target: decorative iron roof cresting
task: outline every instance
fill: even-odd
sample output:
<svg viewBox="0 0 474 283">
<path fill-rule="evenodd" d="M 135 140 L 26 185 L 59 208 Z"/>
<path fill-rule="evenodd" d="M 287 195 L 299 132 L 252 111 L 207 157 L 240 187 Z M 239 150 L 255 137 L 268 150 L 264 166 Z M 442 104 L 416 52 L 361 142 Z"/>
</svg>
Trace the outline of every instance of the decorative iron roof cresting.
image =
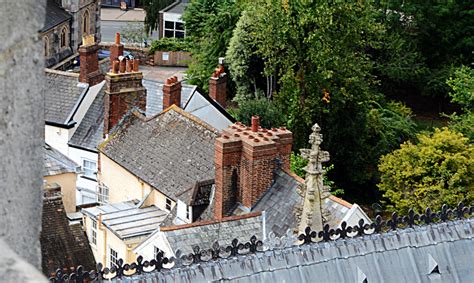
<svg viewBox="0 0 474 283">
<path fill-rule="evenodd" d="M 186 266 L 202 262 L 213 261 L 248 254 L 255 254 L 266 250 L 280 248 L 277 246 L 265 247 L 262 241 L 258 240 L 256 236 L 252 236 L 248 242 L 240 243 L 236 238 L 228 246 L 222 247 L 216 242 L 208 249 L 203 249 L 199 246 L 195 246 L 192 253 L 184 255 L 178 250 L 175 257 L 166 258 L 162 250 L 158 252 L 155 259 L 145 261 L 142 256 L 138 257 L 136 262 L 126 265 L 121 258 L 117 264 L 110 268 L 104 267 L 100 262 L 95 270 L 85 271 L 81 265 L 72 273 L 66 274 L 59 268 L 55 276 L 50 278 L 50 282 L 57 283 L 75 282 L 79 283 L 128 277 L 145 273 L 160 272 L 174 268 Z M 373 223 L 367 224 L 361 219 L 356 226 L 348 226 L 346 222 L 342 222 L 340 228 L 332 229 L 326 224 L 322 231 L 313 231 L 308 227 L 296 239 L 294 245 L 303 245 L 364 236 L 382 233 L 399 229 L 413 228 L 417 226 L 471 218 L 474 213 L 474 206 L 466 206 L 461 202 L 453 209 L 448 209 L 447 205 L 443 205 L 441 211 L 433 212 L 428 207 L 423 214 L 417 214 L 411 208 L 406 216 L 399 216 L 394 212 L 389 220 L 383 220 L 379 214 Z"/>
</svg>

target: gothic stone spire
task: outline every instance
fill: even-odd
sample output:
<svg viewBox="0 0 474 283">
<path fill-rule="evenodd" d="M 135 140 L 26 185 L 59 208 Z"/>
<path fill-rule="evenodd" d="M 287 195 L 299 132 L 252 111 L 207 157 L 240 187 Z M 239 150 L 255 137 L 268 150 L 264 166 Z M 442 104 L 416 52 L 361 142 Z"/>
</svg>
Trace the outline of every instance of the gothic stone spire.
<svg viewBox="0 0 474 283">
<path fill-rule="evenodd" d="M 308 160 L 308 164 L 305 168 L 306 173 L 303 193 L 304 197 L 299 226 L 299 232 L 303 231 L 308 225 L 312 230 L 321 231 L 323 227 L 323 220 L 327 215 L 323 208 L 325 198 L 329 197 L 329 189 L 323 185 L 323 172 L 322 163 L 329 161 L 329 152 L 321 150 L 320 146 L 323 140 L 320 127 L 316 124 L 312 127 L 313 131 L 309 138 L 309 143 L 312 145 L 310 149 L 301 149 L 302 157 Z"/>
</svg>

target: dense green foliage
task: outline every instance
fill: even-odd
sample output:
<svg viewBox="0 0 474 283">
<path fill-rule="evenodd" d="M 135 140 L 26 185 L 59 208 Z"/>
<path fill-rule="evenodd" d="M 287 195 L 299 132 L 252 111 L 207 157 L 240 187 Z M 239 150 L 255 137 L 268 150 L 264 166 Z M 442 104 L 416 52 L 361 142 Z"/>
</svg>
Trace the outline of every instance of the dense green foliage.
<svg viewBox="0 0 474 283">
<path fill-rule="evenodd" d="M 149 50 L 150 55 L 155 53 L 155 51 L 187 51 L 191 48 L 190 47 L 188 40 L 179 38 L 161 38 L 161 39 L 153 41 Z"/>
<path fill-rule="evenodd" d="M 372 57 L 373 50 L 382 50 L 385 31 L 384 26 L 376 20 L 377 11 L 370 4 L 345 2 L 335 3 L 320 2 L 309 4 L 303 1 L 285 2 L 274 1 L 258 1 L 244 11 L 237 24 L 227 52 L 227 57 L 232 77 L 236 84 L 236 98 L 239 104 L 258 95 L 264 94 L 268 97 L 272 97 L 286 117 L 286 124 L 294 133 L 294 146 L 296 150 L 306 145 L 311 126 L 316 122 L 321 124 L 326 142 L 324 147 L 332 153 L 332 160 L 336 168 L 333 173 L 337 179 L 362 183 L 375 180 L 377 176 L 377 161 L 380 156 L 397 147 L 400 143 L 413 136 L 413 124 L 408 115 L 399 114 L 384 103 L 383 97 L 378 93 L 378 79 L 373 75 L 376 62 Z"/>
<path fill-rule="evenodd" d="M 143 5 L 145 12 L 146 10 L 145 23 L 145 28 L 147 33 L 150 34 L 155 30 L 158 28 L 159 22 L 159 11 L 163 9 L 175 1 L 173 0 L 145 0 L 147 1 L 143 1 Z"/>
<path fill-rule="evenodd" d="M 247 100 L 240 103 L 238 108 L 231 110 L 232 113 L 235 119 L 247 125 L 251 125 L 251 116 L 256 115 L 260 117 L 260 122 L 261 126 L 268 129 L 283 126 L 285 121 L 285 116 L 278 108 L 273 101 L 269 100 L 265 98 L 256 98 L 258 99 Z"/>
<path fill-rule="evenodd" d="M 432 3 L 391 0 L 372 2 L 368 1 L 244 0 L 196 0 L 189 5 L 184 17 L 193 59 L 188 74 L 192 82 L 206 88 L 208 78 L 216 66 L 217 58 L 226 55 L 227 73 L 232 78 L 230 92 L 239 108 L 232 109 L 235 118 L 249 124 L 251 115 L 260 115 L 265 127 L 284 125 L 292 130 L 294 136 L 293 151 L 306 147 L 312 124 L 317 123 L 321 126 L 324 137 L 323 149 L 330 152 L 333 169 L 329 174 L 335 186 L 345 188 L 346 194 L 366 201 L 374 196 L 374 188 L 380 177 L 378 162 L 380 157 L 397 149 L 406 141 L 417 142 L 417 128 L 413 122 L 411 110 L 401 103 L 391 101 L 405 97 L 417 97 L 421 94 L 446 97 L 450 86 L 453 101 L 461 105 L 464 113 L 452 115 L 451 129 L 461 132 L 472 139 L 473 132 L 472 99 L 472 71 L 466 67 L 459 68 L 460 64 L 469 65 L 473 48 L 473 5 L 464 0 Z M 292 168 L 301 174 L 303 163 L 297 155 L 292 155 Z"/>
<path fill-rule="evenodd" d="M 471 67 L 462 66 L 455 71 L 453 76 L 448 79 L 447 83 L 451 89 L 450 96 L 453 102 L 458 104 L 461 106 L 463 113 L 459 115 L 455 113 L 450 116 L 452 121 L 450 125 L 454 130 L 462 133 L 469 138 L 472 144 L 474 140 L 474 71 Z"/>
<path fill-rule="evenodd" d="M 384 197 L 388 198 L 388 208 L 394 211 L 405 213 L 411 208 L 415 208 L 418 212 L 422 212 L 425 208 L 438 209 L 445 203 L 452 206 L 456 205 L 460 201 L 471 202 L 474 198 L 474 148 L 463 135 L 445 128 L 441 130 L 436 128 L 434 135 L 422 135 L 418 137 L 420 143 L 414 144 L 410 142 L 402 144 L 400 149 L 382 157 L 379 167 L 382 175 L 379 187 L 384 193 Z"/>
<path fill-rule="evenodd" d="M 462 64 L 469 64 L 472 60 L 472 50 L 474 50 L 474 36 L 473 32 L 474 22 L 474 6 L 472 1 L 466 0 L 425 2 L 421 1 L 385 0 L 378 3 L 391 34 L 411 43 L 406 56 L 411 56 L 415 53 L 416 58 L 412 65 L 413 70 L 412 77 L 400 77 L 399 84 L 394 85 L 399 91 L 403 89 L 405 84 L 410 84 L 417 92 L 427 95 L 438 95 L 447 96 L 448 90 L 446 79 L 451 75 L 453 67 Z"/>
<path fill-rule="evenodd" d="M 213 71 L 217 67 L 219 57 L 224 57 L 232 34 L 232 31 L 240 15 L 239 1 L 233 0 L 223 0 L 219 1 L 209 0 L 195 0 L 188 5 L 183 16 L 186 26 L 186 35 L 192 43 L 189 50 L 192 54 L 192 60 L 189 66 L 188 77 L 191 83 L 196 84 L 205 90 L 208 88 L 208 80 Z"/>
</svg>

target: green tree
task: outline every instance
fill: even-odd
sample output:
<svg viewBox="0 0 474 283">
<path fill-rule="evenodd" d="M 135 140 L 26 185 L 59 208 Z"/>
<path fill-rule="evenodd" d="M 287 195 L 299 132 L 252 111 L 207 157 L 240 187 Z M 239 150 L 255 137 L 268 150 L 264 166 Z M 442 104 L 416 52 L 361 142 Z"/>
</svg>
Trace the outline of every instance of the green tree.
<svg viewBox="0 0 474 283">
<path fill-rule="evenodd" d="M 463 113 L 459 114 L 455 113 L 449 116 L 451 120 L 450 126 L 455 130 L 462 133 L 469 138 L 471 143 L 474 141 L 474 116 L 473 112 L 474 108 L 474 71 L 471 67 L 463 66 L 455 70 L 454 75 L 447 80 L 447 83 L 451 90 L 449 94 L 451 98 L 452 102 L 459 104 L 461 106 Z"/>
<path fill-rule="evenodd" d="M 158 28 L 159 22 L 159 11 L 163 9 L 175 1 L 176 0 L 147 0 L 143 2 L 143 6 L 146 13 L 145 19 L 144 21 L 145 25 L 145 29 L 148 34 L 152 34 L 151 33 Z"/>
<path fill-rule="evenodd" d="M 381 181 L 378 186 L 388 200 L 387 207 L 391 210 L 406 213 L 411 207 L 420 213 L 428 207 L 437 210 L 445 203 L 453 207 L 460 201 L 471 202 L 474 198 L 474 148 L 462 134 L 444 128 L 435 130 L 432 135 L 424 134 L 419 136 L 417 145 L 410 142 L 403 143 L 400 149 L 381 157 L 379 167 L 381 174 Z"/>
<path fill-rule="evenodd" d="M 256 115 L 260 117 L 260 122 L 262 127 L 267 129 L 279 127 L 284 126 L 285 121 L 285 117 L 283 113 L 278 109 L 274 102 L 265 98 L 256 98 L 258 99 L 247 100 L 241 101 L 238 108 L 230 110 L 236 120 L 240 121 L 246 125 L 250 125 L 252 116 Z"/>
<path fill-rule="evenodd" d="M 472 51 L 474 47 L 474 36 L 472 30 L 474 23 L 474 3 L 468 0 L 444 1 L 435 1 L 431 2 L 421 1 L 391 0 L 384 1 L 378 1 L 378 6 L 383 12 L 384 18 L 391 31 L 410 43 L 410 47 L 420 55 L 416 63 L 426 68 L 417 76 L 413 76 L 416 80 L 416 87 L 418 91 L 426 95 L 435 95 L 446 96 L 449 90 L 445 80 L 451 75 L 453 67 L 462 64 L 469 64 L 472 60 Z M 397 88 L 403 88 L 406 81 L 399 84 Z"/>
<path fill-rule="evenodd" d="M 208 0 L 194 0 L 188 5 L 182 18 L 185 22 L 186 34 L 190 43 L 190 51 L 192 54 L 192 60 L 189 66 L 188 75 L 190 82 L 199 86 L 207 91 L 209 78 L 217 65 L 219 57 L 224 57 L 234 28 L 241 12 L 241 5 L 239 0 L 224 0 L 220 1 Z"/>
<path fill-rule="evenodd" d="M 286 124 L 294 132 L 294 150 L 305 147 L 311 126 L 316 122 L 322 126 L 327 148 L 331 153 L 335 169 L 331 173 L 336 181 L 362 183 L 375 180 L 377 176 L 377 162 L 380 156 L 389 152 L 412 135 L 408 134 L 413 130 L 410 117 L 398 114 L 385 104 L 382 97 L 378 92 L 379 81 L 374 75 L 376 63 L 372 55 L 383 47 L 385 32 L 383 24 L 377 21 L 377 10 L 368 2 L 287 1 L 269 0 L 256 0 L 242 15 L 233 34 L 227 56 L 232 74 L 232 78 L 236 80 L 238 101 L 248 99 L 255 93 L 264 93 L 273 98 L 282 113 L 286 114 Z M 260 62 L 263 66 L 262 70 L 253 68 Z M 344 183 L 337 184 L 346 187 Z"/>
</svg>

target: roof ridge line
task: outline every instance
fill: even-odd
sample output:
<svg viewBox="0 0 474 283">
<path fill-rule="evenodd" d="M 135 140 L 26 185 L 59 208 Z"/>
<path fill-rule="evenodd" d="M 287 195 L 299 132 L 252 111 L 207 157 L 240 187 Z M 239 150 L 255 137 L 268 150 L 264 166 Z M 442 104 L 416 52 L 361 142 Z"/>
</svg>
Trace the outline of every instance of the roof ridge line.
<svg viewBox="0 0 474 283">
<path fill-rule="evenodd" d="M 52 69 L 48 68 L 44 68 L 44 71 L 47 73 L 62 75 L 72 77 L 79 78 L 79 74 L 78 73 L 62 71 Z"/>
</svg>

